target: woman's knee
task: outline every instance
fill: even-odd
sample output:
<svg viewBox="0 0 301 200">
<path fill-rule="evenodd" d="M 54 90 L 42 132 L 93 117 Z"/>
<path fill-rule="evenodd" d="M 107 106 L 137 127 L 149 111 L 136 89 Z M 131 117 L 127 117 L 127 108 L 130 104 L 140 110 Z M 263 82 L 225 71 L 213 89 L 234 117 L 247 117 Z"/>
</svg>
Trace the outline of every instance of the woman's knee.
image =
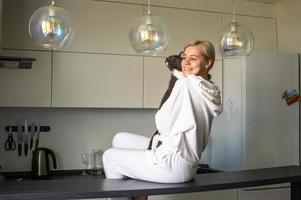
<svg viewBox="0 0 301 200">
<path fill-rule="evenodd" d="M 111 159 L 109 158 L 112 158 L 113 150 L 114 149 L 110 148 L 108 149 L 104 152 L 102 156 L 102 160 L 104 167 L 106 166 Z"/>
<path fill-rule="evenodd" d="M 121 147 L 121 145 L 126 138 L 128 134 L 129 133 L 124 132 L 120 132 L 116 134 L 115 133 L 115 137 L 114 135 L 112 142 L 112 146 L 115 148 L 118 148 L 120 145 Z"/>
<path fill-rule="evenodd" d="M 119 178 L 117 179 L 123 178 L 123 175 L 119 173 L 118 169 L 118 165 L 116 165 L 116 161 L 118 160 L 118 154 L 116 150 L 117 149 L 111 148 L 109 149 L 107 149 L 103 154 L 103 163 L 104 171 L 107 179 L 108 178 Z"/>
</svg>

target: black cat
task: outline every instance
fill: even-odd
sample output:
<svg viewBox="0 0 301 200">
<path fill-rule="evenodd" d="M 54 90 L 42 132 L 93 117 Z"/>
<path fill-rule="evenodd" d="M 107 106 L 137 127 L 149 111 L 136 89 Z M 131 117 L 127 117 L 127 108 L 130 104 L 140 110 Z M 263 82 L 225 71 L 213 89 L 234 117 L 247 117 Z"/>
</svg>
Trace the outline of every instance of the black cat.
<svg viewBox="0 0 301 200">
<path fill-rule="evenodd" d="M 180 71 L 182 71 L 181 65 L 182 57 L 182 53 L 184 52 L 181 52 L 177 55 L 172 55 L 166 58 L 165 63 L 166 65 L 169 69 L 172 72 L 175 70 Z M 168 87 L 162 98 L 159 108 L 160 108 L 169 97 L 175 84 L 178 79 L 179 78 L 175 77 L 173 73 L 172 73 L 171 73 L 169 82 Z M 148 148 L 148 150 L 150 150 L 152 146 L 154 136 L 160 133 L 158 131 L 157 129 L 156 132 L 152 135 Z M 161 141 L 160 140 L 157 144 L 157 147 L 161 145 Z"/>
</svg>

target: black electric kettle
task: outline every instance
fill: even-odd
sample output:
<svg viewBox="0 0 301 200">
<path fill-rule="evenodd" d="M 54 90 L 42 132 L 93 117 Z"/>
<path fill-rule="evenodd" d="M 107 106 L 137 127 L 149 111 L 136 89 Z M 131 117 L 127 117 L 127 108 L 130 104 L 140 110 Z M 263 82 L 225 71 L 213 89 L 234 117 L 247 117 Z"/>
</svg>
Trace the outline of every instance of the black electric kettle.
<svg viewBox="0 0 301 200">
<path fill-rule="evenodd" d="M 33 177 L 39 178 L 40 177 L 47 177 L 50 175 L 49 162 L 49 154 L 52 158 L 53 164 L 53 168 L 57 168 L 55 155 L 53 151 L 49 149 L 45 148 L 37 148 L 33 151 L 32 160 L 32 173 Z"/>
</svg>

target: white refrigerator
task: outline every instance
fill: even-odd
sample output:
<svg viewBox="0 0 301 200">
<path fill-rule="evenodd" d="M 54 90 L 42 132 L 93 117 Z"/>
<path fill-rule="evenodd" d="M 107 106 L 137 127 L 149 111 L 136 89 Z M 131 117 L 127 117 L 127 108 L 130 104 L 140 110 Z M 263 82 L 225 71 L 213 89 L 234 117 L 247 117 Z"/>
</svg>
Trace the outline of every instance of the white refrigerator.
<svg viewBox="0 0 301 200">
<path fill-rule="evenodd" d="M 223 59 L 223 81 L 222 92 L 224 109 L 222 113 L 213 123 L 209 145 L 206 153 L 211 167 L 227 171 L 246 169 L 271 167 L 289 165 L 299 165 L 299 102 L 287 105 L 286 100 L 282 98 L 283 93 L 288 90 L 296 90 L 299 94 L 299 57 L 297 54 L 287 53 L 263 52 L 253 52 L 250 56 L 243 58 L 235 58 Z"/>
<path fill-rule="evenodd" d="M 215 119 L 212 126 L 211 135 L 209 142 L 204 154 L 204 160 L 209 163 L 210 167 L 226 171 L 294 165 L 299 165 L 299 134 L 300 130 L 299 125 L 300 120 L 299 113 L 299 101 L 287 106 L 287 100 L 282 98 L 284 91 L 296 91 L 297 95 L 300 93 L 300 86 L 299 79 L 300 75 L 299 66 L 300 62 L 299 55 L 288 53 L 258 52 L 254 52 L 246 58 L 235 58 L 223 59 L 222 75 L 223 77 L 222 89 L 223 105 L 224 106 L 222 114 Z M 290 200 L 290 184 L 280 184 L 251 188 L 239 189 L 237 193 L 237 200 Z"/>
</svg>

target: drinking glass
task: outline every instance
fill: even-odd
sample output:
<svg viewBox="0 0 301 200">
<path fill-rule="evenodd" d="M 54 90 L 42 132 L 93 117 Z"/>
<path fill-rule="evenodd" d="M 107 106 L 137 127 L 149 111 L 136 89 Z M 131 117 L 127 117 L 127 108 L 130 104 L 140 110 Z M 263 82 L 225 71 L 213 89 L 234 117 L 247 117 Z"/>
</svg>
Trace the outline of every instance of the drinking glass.
<svg viewBox="0 0 301 200">
<path fill-rule="evenodd" d="M 87 171 L 89 164 L 89 156 L 90 158 L 89 153 L 82 153 L 81 156 L 81 161 L 84 166 L 84 167 L 83 171 L 81 175 L 88 175 Z"/>
<path fill-rule="evenodd" d="M 103 151 L 100 149 L 93 149 L 92 151 L 91 166 L 92 171 L 91 169 L 91 171 L 93 175 L 100 175 L 102 172 L 101 167 L 102 169 L 102 157 Z"/>
</svg>

